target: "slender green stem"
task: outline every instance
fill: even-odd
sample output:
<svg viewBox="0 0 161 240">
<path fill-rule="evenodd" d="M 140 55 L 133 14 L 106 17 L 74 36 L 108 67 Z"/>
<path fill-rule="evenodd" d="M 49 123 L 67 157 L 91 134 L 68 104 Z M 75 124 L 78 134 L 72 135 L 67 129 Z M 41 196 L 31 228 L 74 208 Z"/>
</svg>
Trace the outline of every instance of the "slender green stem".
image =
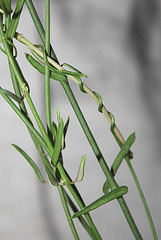
<svg viewBox="0 0 161 240">
<path fill-rule="evenodd" d="M 92 239 L 97 240 L 97 239 L 93 232 L 87 223 L 83 216 L 79 216 L 78 218 L 80 222 L 86 230 L 91 237 Z M 69 206 L 70 206 L 74 213 L 75 213 L 79 211 L 77 207 L 75 205 L 69 196 L 63 188 L 64 192 L 64 193 L 66 200 L 67 201 Z"/>
<path fill-rule="evenodd" d="M 76 115 L 88 140 L 102 169 L 110 184 L 112 189 L 116 188 L 117 186 L 117 184 L 115 180 L 112 175 L 111 171 L 110 171 L 102 154 L 92 134 L 84 117 L 75 98 L 73 93 L 69 85 L 70 84 L 65 84 L 61 83 L 71 104 Z M 136 239 L 137 239 L 141 240 L 142 238 L 138 229 L 127 206 L 125 201 L 123 197 L 121 197 L 117 199 L 123 212 Z"/>
<path fill-rule="evenodd" d="M 68 176 L 60 162 L 58 162 L 57 167 L 61 175 L 62 180 L 68 188 L 78 205 L 81 209 L 85 207 L 85 205 L 82 198 L 74 184 L 71 185 L 70 183 L 71 181 Z M 87 214 L 85 214 L 85 218 L 86 218 L 91 228 L 91 229 L 95 235 L 95 239 L 94 237 L 93 239 L 101 240 L 102 239 L 91 218 L 89 213 Z"/>
<path fill-rule="evenodd" d="M 33 126 L 33 125 L 27 116 L 24 115 L 22 111 L 20 111 L 20 110 L 13 102 L 6 94 L 1 94 L 2 96 L 7 102 L 11 107 L 17 114 L 22 120 L 25 124 L 31 131 L 36 137 L 38 140 L 42 145 L 49 154 L 50 152 L 47 145 L 41 136 Z"/>
<path fill-rule="evenodd" d="M 148 207 L 147 203 L 142 190 L 137 177 L 135 172 L 129 159 L 129 157 L 127 157 L 125 158 L 127 163 L 132 175 L 135 182 L 141 198 L 146 212 L 149 222 L 152 232 L 154 240 L 158 240 L 157 234 L 155 228 L 152 217 L 150 213 L 150 211 Z"/>
<path fill-rule="evenodd" d="M 79 240 L 79 236 L 78 236 L 76 228 L 75 228 L 73 220 L 71 219 L 71 215 L 68 207 L 64 193 L 63 188 L 62 186 L 58 186 L 58 189 L 59 193 L 62 203 L 62 204 L 64 208 L 65 213 L 70 227 L 73 234 L 75 240 Z"/>
<path fill-rule="evenodd" d="M 65 87 L 69 84 L 62 84 L 71 103 L 74 110 L 90 144 L 103 170 L 110 183 L 112 189 L 116 188 L 117 184 L 114 179 L 106 163 L 90 130 L 82 114 L 76 101 L 73 97 L 74 96 L 71 91 L 70 87 Z M 48 128 L 50 129 L 51 124 L 50 91 L 50 73 L 49 68 L 46 64 L 45 69 L 45 79 L 46 111 L 46 115 Z M 37 112 L 29 95 L 27 90 L 27 92 L 25 92 L 27 100 L 35 118 L 41 131 L 44 138 L 49 149 L 50 155 L 52 154 L 53 147 L 48 137 L 44 127 Z M 124 197 L 119 197 L 118 201 L 133 232 L 136 239 L 142 239 L 142 238 L 129 211 L 123 198 Z M 50 11 L 49 13 L 50 5 L 50 0 L 45 1 L 46 16 L 45 31 L 46 29 L 45 40 L 45 46 L 48 56 L 50 56 Z M 16 68 L 16 64 L 14 60 L 13 56 L 10 55 L 8 48 L 7 50 L 8 44 L 3 37 L 2 31 L 2 27 L 1 25 L 0 34 L 11 65 L 13 66 L 14 74 L 15 74 L 21 88 L 24 84 L 24 80 L 18 68 Z M 143 195 L 142 198 L 146 210 L 149 211 Z M 78 194 L 71 189 L 70 185 L 68 187 L 73 195 Z M 147 213 L 150 222 L 153 227 L 153 223 L 150 215 Z M 44 39 L 44 31 L 41 25 L 41 31 Z M 37 21 L 37 17 L 35 23 L 40 26 L 40 21 Z M 136 177 L 135 173 L 131 173 L 134 175 L 135 181 L 138 181 Z M 155 229 L 151 231 L 153 231 L 153 235 L 156 237 Z M 68 181 L 67 175 L 64 175 L 65 180 Z M 31 5 L 32 1 L 25 0 Z M 62 164 L 61 167 L 58 167 L 59 171 L 62 172 L 61 170 Z M 139 192 L 143 193 L 142 192 L 140 186 Z M 77 202 L 78 200 L 82 203 L 78 196 Z M 30 12 L 33 8 L 30 7 Z M 62 177 L 64 174 L 61 173 Z M 138 182 L 137 185 L 138 186 Z"/>
<path fill-rule="evenodd" d="M 37 30 L 42 41 L 45 46 L 45 31 L 39 17 L 32 1 L 33 0 L 26 0 L 25 2 L 29 11 L 30 14 Z M 58 60 L 54 51 L 52 47 L 51 46 L 50 44 L 51 53 L 51 57 L 57 62 L 58 62 Z"/>
<path fill-rule="evenodd" d="M 51 131 L 51 115 L 50 92 L 50 69 L 48 65 L 49 64 L 45 64 L 45 96 L 46 114 L 46 120 L 49 133 L 50 135 Z M 48 56 L 50 56 L 50 0 L 45 0 L 45 49 Z"/>
<path fill-rule="evenodd" d="M 41 132 L 48 147 L 50 151 L 50 157 L 53 151 L 53 147 L 51 142 L 47 134 L 45 129 L 39 116 L 34 105 L 30 96 L 28 92 L 27 91 L 25 95 L 27 100 L 27 101 L 29 105 L 35 119 Z"/>
<path fill-rule="evenodd" d="M 0 35 L 2 39 L 2 42 L 3 44 L 7 55 L 10 63 L 12 66 L 12 68 L 19 84 L 21 89 L 24 93 L 26 97 L 26 98 L 34 116 L 36 121 L 49 148 L 50 152 L 51 155 L 52 153 L 53 147 L 47 134 L 39 116 L 36 110 L 29 94 L 29 90 L 28 89 L 27 84 L 21 73 L 16 61 L 15 60 L 12 54 L 8 45 L 7 41 L 5 41 L 5 39 L 3 31 L 2 23 L 0 23 Z"/>
<path fill-rule="evenodd" d="M 41 38 L 43 43 L 45 42 L 45 32 L 42 25 L 40 20 L 36 12 L 36 9 L 35 9 L 33 4 L 32 1 L 28 0 L 26 0 L 26 3 L 30 13 L 32 17 L 39 34 Z M 95 233 L 96 231 L 96 236 L 98 236 L 97 240 L 98 239 L 102 239 L 101 238 L 96 228 L 93 223 L 91 218 L 90 218 L 89 214 L 86 214 L 86 216 L 87 220 L 90 225 L 92 230 L 94 230 Z M 62 177 L 63 175 L 62 166 L 59 162 L 57 166 L 61 175 Z M 51 55 L 55 60 L 57 63 L 58 61 L 56 57 L 53 49 L 51 47 Z M 80 199 L 79 197 L 78 200 L 80 202 L 79 204 L 80 206 L 80 203 L 83 209 L 84 205 Z M 66 175 L 64 173 L 64 178 L 68 179 Z M 78 198 L 77 194 L 76 195 Z M 94 237 L 93 239 L 95 239 Z"/>
</svg>

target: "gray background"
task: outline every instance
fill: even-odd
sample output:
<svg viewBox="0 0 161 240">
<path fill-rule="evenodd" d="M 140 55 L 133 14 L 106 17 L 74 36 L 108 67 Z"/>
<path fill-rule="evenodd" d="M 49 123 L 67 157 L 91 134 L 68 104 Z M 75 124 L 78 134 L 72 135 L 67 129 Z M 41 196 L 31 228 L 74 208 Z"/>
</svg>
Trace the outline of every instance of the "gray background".
<svg viewBox="0 0 161 240">
<path fill-rule="evenodd" d="M 101 94 L 104 103 L 108 110 L 114 114 L 117 124 L 126 139 L 134 130 L 136 134 L 136 141 L 132 149 L 134 153 L 133 165 L 143 189 L 152 214 L 158 235 L 161 236 L 161 211 L 160 207 L 161 197 L 161 162 L 160 155 L 161 129 L 160 125 L 161 115 L 160 105 L 161 101 L 160 95 L 161 91 L 161 32 L 160 28 L 161 18 L 160 12 L 161 8 L 160 1 L 154 0 L 147 1 L 143 0 L 87 0 L 59 0 L 52 1 L 51 34 L 51 40 L 60 62 L 67 62 L 88 75 L 88 79 L 83 79 L 91 89 Z M 61 205 L 57 190 L 46 184 L 40 184 L 29 165 L 10 144 L 15 143 L 24 149 L 37 163 L 42 168 L 41 162 L 34 148 L 25 127 L 4 100 L 0 97 L 0 157 L 0 239 L 5 240 L 52 240 L 73 239 Z M 102 188 L 105 178 L 85 138 L 63 91 L 59 84 L 54 82 L 52 86 L 52 116 L 56 121 L 56 106 L 60 108 L 62 117 L 66 120 L 70 116 L 71 120 L 67 137 L 67 147 L 63 152 L 64 164 L 72 178 L 76 176 L 81 156 L 87 153 L 87 158 L 84 181 L 76 184 L 87 204 L 102 195 Z M 72 87 L 88 122 L 110 167 L 119 150 L 109 130 L 109 125 L 103 116 L 97 110 L 97 106 L 89 96 L 80 92 L 78 86 L 71 82 Z M 122 239 L 126 240 L 133 239 L 131 233 L 117 202 L 113 201 L 91 213 L 92 217 L 104 239 Z M 118 184 L 129 186 L 129 192 L 125 197 L 144 239 L 150 240 L 152 237 L 144 210 L 134 183 L 127 166 L 124 161 L 116 177 Z M 26 46 L 15 41 L 15 44 L 19 50 L 18 60 L 31 89 L 31 94 L 40 115 L 45 123 L 44 104 L 43 77 L 30 67 L 25 58 L 24 52 L 29 52 Z M 40 41 L 25 5 L 23 15 L 18 29 L 23 35 L 34 43 L 39 45 Z M 6 56 L 0 54 L 1 87 L 11 89 Z M 44 1 L 34 1 L 43 20 L 44 18 Z M 80 234 L 80 239 L 90 239 L 79 223 L 75 221 Z"/>
</svg>

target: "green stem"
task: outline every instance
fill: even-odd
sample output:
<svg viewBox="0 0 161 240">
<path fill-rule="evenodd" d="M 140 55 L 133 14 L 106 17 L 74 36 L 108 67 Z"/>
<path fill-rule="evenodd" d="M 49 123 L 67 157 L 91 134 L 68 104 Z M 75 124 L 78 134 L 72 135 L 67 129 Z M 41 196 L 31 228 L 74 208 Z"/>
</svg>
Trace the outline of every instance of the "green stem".
<svg viewBox="0 0 161 240">
<path fill-rule="evenodd" d="M 13 102 L 6 94 L 1 94 L 2 96 L 7 102 L 11 107 L 17 114 L 22 120 L 25 124 L 31 131 L 34 134 L 38 140 L 49 154 L 50 152 L 47 145 L 41 136 L 36 130 L 33 126 L 33 125 L 30 121 L 27 116 L 26 117 L 22 111 L 20 111 L 20 110 Z"/>
<path fill-rule="evenodd" d="M 29 11 L 30 14 L 37 30 L 42 41 L 45 46 L 45 31 L 39 17 L 35 8 L 33 4 L 32 0 L 26 0 L 25 2 Z M 57 62 L 58 62 L 58 60 L 54 51 L 52 47 L 51 46 L 50 44 L 51 53 L 51 57 Z"/>
<path fill-rule="evenodd" d="M 46 120 L 49 133 L 50 135 L 51 131 L 51 115 L 50 92 L 50 70 L 48 64 L 45 64 L 45 96 L 46 114 Z M 50 0 L 45 0 L 45 49 L 48 56 L 50 56 Z"/>
<path fill-rule="evenodd" d="M 43 43 L 45 43 L 45 32 L 40 20 L 38 16 L 35 8 L 31 0 L 26 0 L 26 4 L 28 8 L 35 25 L 40 36 Z M 101 238 L 96 228 L 93 223 L 92 219 L 90 218 L 89 214 L 86 214 L 86 218 L 88 222 L 91 227 L 92 231 L 94 228 L 94 232 L 96 232 L 96 236 L 98 236 L 98 238 L 92 238 L 95 239 L 101 239 Z M 51 51 L 51 55 L 56 62 L 58 62 L 58 61 L 55 54 L 53 49 L 51 48 L 50 47 Z M 61 175 L 62 177 L 63 175 L 62 167 L 60 163 L 59 162 L 57 166 L 59 171 Z M 82 206 L 83 209 L 84 205 L 80 199 L 79 197 L 77 200 L 79 202 L 79 206 Z M 64 174 L 64 178 L 68 179 L 66 175 L 67 174 Z M 78 197 L 76 193 L 75 195 L 77 197 Z M 72 193 L 74 194 L 73 190 Z"/>
<path fill-rule="evenodd" d="M 79 220 L 82 225 L 86 230 L 93 240 L 97 240 L 97 239 L 90 227 L 87 223 L 83 216 L 82 215 L 78 217 Z M 78 212 L 79 211 L 78 209 L 73 202 L 69 196 L 63 188 L 65 196 L 65 197 L 68 204 L 70 206 L 74 213 Z"/>
<path fill-rule="evenodd" d="M 68 207 L 64 193 L 63 188 L 62 186 L 58 186 L 58 189 L 59 193 L 62 203 L 62 204 L 64 208 L 65 213 L 70 227 L 73 234 L 75 240 L 79 240 L 79 236 L 78 236 L 76 228 L 75 228 L 73 220 L 71 219 L 71 215 Z"/>
<path fill-rule="evenodd" d="M 71 193 L 77 203 L 80 208 L 81 209 L 85 207 L 85 205 L 82 198 L 74 184 L 71 185 L 70 183 L 71 181 L 68 176 L 66 172 L 60 162 L 58 162 L 57 167 L 61 175 L 62 181 L 62 183 L 63 181 Z M 91 218 L 89 213 L 84 215 L 86 216 L 85 217 L 91 228 L 91 229 L 93 232 L 95 236 L 94 235 L 93 239 L 101 240 L 102 239 Z"/>
<path fill-rule="evenodd" d="M 20 86 L 20 89 L 24 91 L 26 98 L 33 114 L 37 123 L 44 138 L 49 148 L 50 152 L 52 155 L 53 147 L 47 134 L 39 116 L 36 110 L 29 94 L 27 84 L 24 78 L 23 77 L 21 72 L 17 64 L 17 63 L 14 58 L 7 42 L 5 39 L 5 37 L 3 32 L 2 21 L 0 24 L 0 34 L 2 41 L 3 44 L 7 55 L 10 63 L 14 72 L 16 78 Z"/>
<path fill-rule="evenodd" d="M 34 105 L 30 96 L 28 92 L 27 91 L 25 95 L 30 108 L 36 121 L 44 139 L 48 147 L 50 152 L 50 156 L 51 156 L 53 151 L 53 147 L 51 142 L 47 134 L 45 129 L 39 116 Z"/>
<path fill-rule="evenodd" d="M 83 115 L 76 100 L 72 91 L 69 85 L 70 84 L 67 84 L 61 83 L 71 104 L 74 111 L 78 119 L 87 138 L 100 165 L 104 173 L 110 184 L 112 189 L 116 188 L 117 186 L 115 179 L 114 179 L 110 170 L 106 163 L 106 162 L 94 138 Z M 119 197 L 118 201 L 128 223 L 136 239 L 137 239 L 141 240 L 142 238 L 138 229 L 127 206 L 125 201 L 123 197 Z"/>
<path fill-rule="evenodd" d="M 151 216 L 150 211 L 148 207 L 147 203 L 142 190 L 137 177 L 135 172 L 129 159 L 129 157 L 127 157 L 125 158 L 127 163 L 132 175 L 135 182 L 141 198 L 146 212 L 149 222 L 152 232 L 154 240 L 158 240 L 157 234 L 155 228 L 152 217 Z"/>
</svg>

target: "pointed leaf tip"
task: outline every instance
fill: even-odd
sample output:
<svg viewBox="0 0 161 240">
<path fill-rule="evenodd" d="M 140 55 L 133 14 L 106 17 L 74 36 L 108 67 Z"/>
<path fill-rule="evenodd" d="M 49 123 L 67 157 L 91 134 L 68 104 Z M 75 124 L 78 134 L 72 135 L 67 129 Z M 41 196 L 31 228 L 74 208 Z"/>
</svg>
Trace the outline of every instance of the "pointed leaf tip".
<svg viewBox="0 0 161 240">
<path fill-rule="evenodd" d="M 14 144 L 10 144 L 25 158 L 33 169 L 35 173 L 40 181 L 40 182 L 44 183 L 45 182 L 39 169 L 32 159 L 28 156 L 26 152 L 16 145 Z"/>
</svg>

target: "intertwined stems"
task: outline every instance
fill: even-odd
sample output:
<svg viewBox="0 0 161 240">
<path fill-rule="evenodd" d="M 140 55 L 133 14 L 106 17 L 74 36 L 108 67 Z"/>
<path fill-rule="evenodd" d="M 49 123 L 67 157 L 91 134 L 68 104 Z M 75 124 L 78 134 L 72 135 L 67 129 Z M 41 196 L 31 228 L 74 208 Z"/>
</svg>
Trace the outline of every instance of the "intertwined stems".
<svg viewBox="0 0 161 240">
<path fill-rule="evenodd" d="M 63 86 L 72 105 L 81 124 L 90 143 L 97 157 L 98 157 L 97 153 L 101 154 L 100 153 L 100 151 L 90 131 L 88 131 L 89 127 L 83 125 L 87 123 L 86 122 L 84 118 L 83 120 L 83 115 L 81 115 L 81 112 L 72 92 L 69 86 L 70 85 L 66 83 L 62 83 L 62 87 Z M 18 76 L 21 90 L 25 92 L 25 95 L 27 92 L 27 97 L 26 97 L 30 107 L 32 109 L 34 117 L 37 119 L 37 122 L 42 133 L 44 138 L 46 138 L 45 143 L 47 139 L 47 144 L 49 148 L 48 150 L 49 154 L 51 149 L 52 150 L 51 146 L 48 140 L 50 140 L 44 131 L 41 122 L 34 106 L 30 97 L 28 93 L 28 90 L 26 85 L 22 84 L 21 79 L 17 72 L 16 68 L 14 68 L 15 73 L 17 78 Z M 106 164 L 102 155 L 99 155 L 102 157 L 98 158 L 98 159 L 102 168 L 103 168 L 106 176 L 106 173 L 108 177 L 107 177 L 111 184 L 111 188 L 115 188 L 115 182 L 112 175 L 111 177 L 110 175 L 111 173 Z M 132 226 L 133 220 L 134 219 L 130 219 L 130 214 L 128 217 L 127 212 L 128 214 L 126 204 L 122 203 L 124 204 L 119 204 L 121 205 L 123 210 L 128 218 L 129 222 L 133 228 L 135 231 L 137 230 L 135 224 Z M 35 11 L 33 7 L 32 1 L 27 0 L 26 2 L 28 5 L 30 10 L 31 16 L 33 11 Z M 87 89 L 86 93 L 87 91 L 90 95 L 94 94 L 93 97 L 97 103 L 99 103 L 99 99 L 96 94 Z M 41 25 L 39 19 L 33 18 L 36 24 L 34 25 L 40 26 Z M 47 47 L 49 50 L 49 43 L 46 39 L 47 37 L 45 36 L 45 44 L 46 50 L 47 52 Z M 42 34 L 41 33 L 41 38 L 44 39 L 44 30 L 43 31 L 41 27 L 39 30 Z M 64 177 L 65 181 L 69 181 L 68 180 L 63 172 L 63 168 L 62 170 L 62 179 L 64 175 Z M 49 2 L 49 1 L 46 1 L 46 9 L 48 12 Z M 136 232 L 134 234 L 137 239 L 141 239 L 141 236 L 137 235 Z M 17 1 L 20 7 L 21 5 L 22 7 L 23 1 Z M 49 77 L 45 77 L 47 79 L 46 81 L 48 87 L 49 85 Z M 49 88 L 46 92 L 47 97 L 48 95 L 48 101 L 49 99 Z M 111 122 L 111 118 L 109 118 L 109 115 L 107 111 L 104 111 L 107 113 L 107 117 Z M 56 59 L 53 50 L 51 53 L 54 57 L 55 61 Z M 121 142 L 122 140 L 122 144 L 124 143 L 124 139 L 119 138 Z M 7 42 L 3 38 L 3 44 Z M 59 166 L 59 170 L 61 173 L 61 166 Z M 17 22 L 15 21 L 14 27 L 16 26 Z M 48 70 L 49 73 L 49 69 L 45 67 L 46 68 L 45 72 Z M 9 59 L 12 64 L 14 62 Z M 48 127 L 50 121 L 46 120 L 48 121 Z M 102 111 L 104 107 L 105 106 L 102 106 Z M 49 21 L 47 25 L 48 27 L 49 25 Z M 86 88 L 85 84 L 83 88 Z M 46 105 L 48 109 L 48 107 L 50 105 Z M 47 118 L 48 120 L 49 118 L 49 114 Z M 34 17 L 37 15 L 35 13 Z M 5 46 L 5 50 L 6 48 L 8 46 Z M 119 136 L 119 131 L 117 135 Z M 70 188 L 71 186 L 72 185 L 68 186 Z M 7 98 L 6 94 L 5 97 Z M 117 130 L 116 127 L 115 130 Z"/>
<path fill-rule="evenodd" d="M 0 27 L 0 35 L 7 55 L 17 81 L 22 92 L 25 96 L 35 119 L 43 136 L 43 139 L 38 133 L 33 126 L 31 122 L 26 115 L 23 114 L 7 95 L 2 93 L 2 95 L 14 110 L 21 118 L 37 139 L 42 145 L 45 149 L 51 158 L 53 150 L 53 147 L 43 125 L 34 105 L 31 99 L 28 86 L 22 75 L 17 63 L 13 55 L 7 40 L 3 31 L 2 20 L 1 18 Z M 95 226 L 94 225 L 92 220 L 88 213 L 85 216 L 89 225 L 90 226 L 88 226 L 81 217 L 81 221 L 92 238 L 93 239 L 101 239 L 101 238 Z M 73 186 L 66 184 L 74 197 L 80 208 L 82 208 L 85 206 L 83 201 L 74 185 Z M 61 175 L 61 178 L 63 182 L 70 182 L 70 180 L 63 167 L 60 162 L 56 165 Z M 45 167 L 49 167 L 50 171 L 51 174 L 54 171 L 47 160 L 47 164 L 45 161 Z M 72 232 L 77 230 L 73 229 L 72 228 Z M 70 222 L 74 220 L 72 220 L 68 218 Z"/>
<path fill-rule="evenodd" d="M 154 239 L 157 239 L 157 236 L 153 221 L 149 210 L 145 199 L 144 195 L 137 178 L 133 168 L 130 161 L 130 155 L 125 158 L 130 170 L 132 174 L 138 189 L 143 203 L 147 214 L 152 231 Z M 26 3 L 30 12 L 32 18 L 39 33 L 42 40 L 43 42 L 44 32 L 42 25 L 31 0 L 26 0 Z M 118 144 L 122 146 L 125 143 L 124 139 L 121 134 L 116 125 L 114 124 L 113 130 L 114 135 L 116 135 L 118 140 Z M 92 91 L 91 91 L 83 82 L 82 87 L 84 90 L 86 92 L 95 100 L 98 105 L 99 103 L 99 99 L 96 94 Z M 110 124 L 112 123 L 112 119 L 109 113 L 106 109 L 104 105 L 102 105 L 102 111 L 109 122 Z M 51 52 L 54 60 L 58 63 L 58 61 L 54 52 L 52 48 L 51 47 Z M 78 79 L 72 76 L 69 77 L 78 84 L 79 84 Z M 57 69 L 61 69 L 60 66 L 53 64 Z M 52 65 L 52 61 L 51 63 L 49 58 L 48 60 Z"/>
<path fill-rule="evenodd" d="M 84 118 L 83 114 L 82 114 L 78 105 L 73 94 L 69 85 L 70 84 L 66 84 L 62 83 L 62 85 L 71 103 L 76 114 L 85 133 L 98 160 L 107 178 L 110 179 L 111 187 L 116 188 L 117 186 L 109 169 L 104 159 L 90 130 Z M 131 229 L 135 229 L 134 234 L 136 237 L 141 239 L 141 236 L 136 226 L 128 209 L 123 198 L 117 201 L 119 201 L 120 205 L 122 205 L 122 209 L 125 215 L 128 219 L 129 224 L 130 222 L 131 228 Z M 56 66 L 58 66 L 57 68 L 61 70 L 62 68 L 55 63 L 54 64 L 54 68 L 56 64 Z M 43 54 L 39 54 L 41 55 L 42 58 L 43 56 Z M 126 212 L 125 210 L 126 208 Z"/>
</svg>

